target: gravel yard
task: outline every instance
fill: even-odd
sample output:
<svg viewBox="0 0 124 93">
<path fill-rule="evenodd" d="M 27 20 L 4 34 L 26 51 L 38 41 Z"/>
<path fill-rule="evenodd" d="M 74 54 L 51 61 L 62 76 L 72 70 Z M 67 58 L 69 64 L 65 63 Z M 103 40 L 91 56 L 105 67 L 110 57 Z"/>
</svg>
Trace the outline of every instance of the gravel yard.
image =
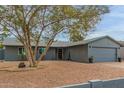
<svg viewBox="0 0 124 93">
<path fill-rule="evenodd" d="M 117 62 L 109 62 L 88 64 L 89 63 L 82 63 L 67 61 L 43 61 L 42 63 L 41 61 L 39 68 L 35 69 L 36 68 L 28 70 L 26 69 L 17 69 L 18 62 L 1 62 L 0 65 L 0 87 L 38 87 L 57 87 L 65 85 L 78 83 L 87 82 L 88 80 L 99 79 L 109 79 L 124 76 L 124 62 L 121 63 Z"/>
</svg>

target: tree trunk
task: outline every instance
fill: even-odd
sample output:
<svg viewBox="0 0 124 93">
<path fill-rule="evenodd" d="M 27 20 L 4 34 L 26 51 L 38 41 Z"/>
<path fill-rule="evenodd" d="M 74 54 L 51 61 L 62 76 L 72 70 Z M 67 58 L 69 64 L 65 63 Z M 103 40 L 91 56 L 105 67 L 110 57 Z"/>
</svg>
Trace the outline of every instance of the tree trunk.
<svg viewBox="0 0 124 93">
<path fill-rule="evenodd" d="M 24 30 L 25 34 L 23 35 L 25 35 L 25 39 L 26 47 L 28 55 L 28 59 L 30 63 L 30 64 L 31 67 L 35 67 L 36 66 L 36 62 L 34 58 L 32 47 L 30 37 L 29 25 L 25 25 L 25 29 Z"/>
<path fill-rule="evenodd" d="M 26 46 L 24 45 L 26 56 L 26 57 L 29 62 L 29 67 L 33 66 L 32 65 L 32 64 L 29 58 L 31 58 L 29 56 L 29 52 Z"/>
<path fill-rule="evenodd" d="M 31 62 L 34 68 L 36 66 L 36 62 L 34 58 L 33 53 L 31 46 L 30 45 L 29 50 Z"/>
<path fill-rule="evenodd" d="M 41 60 L 43 60 L 50 47 L 53 42 L 53 40 L 50 40 L 47 44 L 45 51 L 41 54 L 37 62 L 37 66 Z"/>
<path fill-rule="evenodd" d="M 33 59 L 31 52 L 33 51 L 26 47 L 25 48 L 27 59 L 29 62 L 29 66 L 31 67 L 35 67 L 36 66 L 36 62 L 34 58 Z"/>
</svg>

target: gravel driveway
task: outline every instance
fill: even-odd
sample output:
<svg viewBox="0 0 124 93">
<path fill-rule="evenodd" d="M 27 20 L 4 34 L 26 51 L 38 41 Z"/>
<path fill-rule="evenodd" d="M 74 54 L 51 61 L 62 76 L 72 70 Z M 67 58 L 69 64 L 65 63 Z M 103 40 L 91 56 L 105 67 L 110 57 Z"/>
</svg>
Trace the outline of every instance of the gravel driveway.
<svg viewBox="0 0 124 93">
<path fill-rule="evenodd" d="M 0 63 L 0 87 L 37 87 L 56 87 L 71 84 L 87 82 L 88 80 L 99 79 L 109 79 L 113 78 L 120 77 L 124 76 L 124 62 L 121 63 L 117 62 L 112 62 L 106 63 L 108 62 L 102 63 L 96 63 L 90 64 L 86 63 L 82 63 L 67 61 L 44 61 L 40 63 L 41 68 L 37 69 L 29 70 L 17 70 L 19 69 L 14 70 L 10 70 L 11 67 L 11 69 L 16 68 L 18 63 L 16 62 L 12 62 Z"/>
</svg>

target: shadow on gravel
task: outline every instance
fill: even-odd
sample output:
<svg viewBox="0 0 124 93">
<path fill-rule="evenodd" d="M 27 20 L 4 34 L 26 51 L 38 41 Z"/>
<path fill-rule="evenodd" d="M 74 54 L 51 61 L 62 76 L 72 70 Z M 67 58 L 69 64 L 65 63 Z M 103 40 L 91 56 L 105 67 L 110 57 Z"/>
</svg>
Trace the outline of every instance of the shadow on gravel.
<svg viewBox="0 0 124 93">
<path fill-rule="evenodd" d="M 10 66 L 0 68 L 0 71 L 9 72 L 23 72 L 36 70 L 43 69 L 47 68 L 49 66 L 42 65 L 37 66 L 39 67 L 30 67 L 20 68 L 13 66 L 14 67 Z"/>
</svg>

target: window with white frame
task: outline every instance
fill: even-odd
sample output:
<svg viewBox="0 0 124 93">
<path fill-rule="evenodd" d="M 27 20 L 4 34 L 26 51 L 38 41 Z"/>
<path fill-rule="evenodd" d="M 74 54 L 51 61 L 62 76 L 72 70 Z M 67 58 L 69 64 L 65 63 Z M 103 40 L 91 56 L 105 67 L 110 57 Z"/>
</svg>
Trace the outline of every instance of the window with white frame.
<svg viewBox="0 0 124 93">
<path fill-rule="evenodd" d="M 24 48 L 20 47 L 19 49 L 18 47 L 18 55 L 25 55 L 25 51 Z"/>
</svg>

